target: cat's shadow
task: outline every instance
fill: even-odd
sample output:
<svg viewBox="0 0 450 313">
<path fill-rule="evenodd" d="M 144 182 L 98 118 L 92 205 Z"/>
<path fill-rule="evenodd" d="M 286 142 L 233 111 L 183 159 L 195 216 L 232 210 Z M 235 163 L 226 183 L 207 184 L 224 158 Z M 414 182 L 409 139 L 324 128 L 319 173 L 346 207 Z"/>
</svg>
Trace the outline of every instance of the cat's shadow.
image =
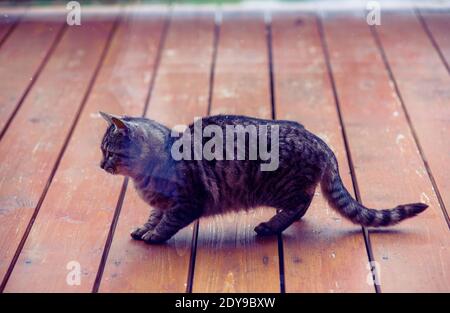
<svg viewBox="0 0 450 313">
<path fill-rule="evenodd" d="M 284 242 L 289 243 L 295 242 L 299 245 L 306 245 L 320 247 L 332 244 L 338 244 L 344 241 L 357 239 L 364 237 L 364 231 L 361 226 L 349 224 L 344 226 L 345 225 L 333 225 L 318 223 L 307 219 L 303 219 L 291 225 L 281 236 Z M 390 228 L 366 228 L 369 236 L 373 235 L 380 236 L 392 236 L 392 240 L 422 240 L 424 234 L 420 231 L 407 228 L 396 228 L 393 226 Z"/>
<path fill-rule="evenodd" d="M 252 244 L 257 249 L 267 245 L 278 245 L 278 240 L 280 237 L 285 244 L 314 249 L 321 249 L 331 245 L 336 247 L 345 241 L 354 240 L 357 238 L 363 239 L 364 233 L 362 227 L 355 225 L 350 225 L 340 226 L 318 223 L 307 219 L 303 219 L 294 223 L 280 235 L 262 236 L 256 234 L 251 225 L 243 229 L 237 228 L 232 231 L 231 229 L 213 232 L 206 236 L 198 235 L 196 245 L 197 250 L 202 249 L 213 249 L 217 251 L 224 250 L 228 251 L 243 248 L 252 248 Z M 372 235 L 392 236 L 394 240 L 408 237 L 410 240 L 413 236 L 415 240 L 421 237 L 421 233 L 410 229 L 384 228 L 368 228 L 369 236 Z M 149 247 L 157 247 L 165 249 L 175 248 L 177 250 L 188 250 L 191 243 L 192 237 L 191 233 L 186 231 L 178 234 L 168 242 L 156 245 L 150 245 Z M 142 240 L 140 244 L 147 246 Z"/>
</svg>

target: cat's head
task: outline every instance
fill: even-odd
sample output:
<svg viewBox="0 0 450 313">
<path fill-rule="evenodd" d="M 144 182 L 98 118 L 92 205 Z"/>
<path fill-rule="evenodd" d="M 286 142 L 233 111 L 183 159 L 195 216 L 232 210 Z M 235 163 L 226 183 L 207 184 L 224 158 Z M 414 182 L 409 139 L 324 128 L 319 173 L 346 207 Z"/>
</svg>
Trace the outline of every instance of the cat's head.
<svg viewBox="0 0 450 313">
<path fill-rule="evenodd" d="M 101 146 L 103 157 L 102 161 L 100 163 L 100 167 L 110 174 L 119 174 L 127 176 L 131 176 L 134 170 L 138 165 L 141 158 L 142 146 L 142 136 L 138 133 L 140 132 L 139 127 L 133 120 L 133 118 L 121 117 L 101 112 L 98 113 L 108 122 L 108 126 L 102 141 Z"/>
</svg>

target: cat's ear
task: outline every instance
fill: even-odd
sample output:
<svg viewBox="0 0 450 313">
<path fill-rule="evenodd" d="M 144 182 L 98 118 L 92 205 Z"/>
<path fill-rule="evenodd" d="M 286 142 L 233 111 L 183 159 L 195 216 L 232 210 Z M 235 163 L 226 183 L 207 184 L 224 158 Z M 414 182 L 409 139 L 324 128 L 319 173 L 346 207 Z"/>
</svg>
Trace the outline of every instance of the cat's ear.
<svg viewBox="0 0 450 313">
<path fill-rule="evenodd" d="M 100 115 L 110 124 L 114 124 L 118 130 L 123 130 L 123 131 L 127 130 L 127 126 L 125 122 L 120 117 L 116 116 L 106 113 L 99 111 Z"/>
<path fill-rule="evenodd" d="M 99 114 L 110 124 L 114 123 L 112 121 L 112 117 L 114 117 L 110 114 L 100 111 L 99 110 Z"/>
</svg>

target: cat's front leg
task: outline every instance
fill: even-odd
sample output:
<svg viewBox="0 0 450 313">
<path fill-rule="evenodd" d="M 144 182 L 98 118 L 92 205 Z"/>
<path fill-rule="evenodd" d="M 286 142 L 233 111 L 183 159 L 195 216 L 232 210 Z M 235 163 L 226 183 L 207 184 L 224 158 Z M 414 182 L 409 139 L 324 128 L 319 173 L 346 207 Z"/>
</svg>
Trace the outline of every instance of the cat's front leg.
<svg viewBox="0 0 450 313">
<path fill-rule="evenodd" d="M 149 231 L 153 230 L 161 220 L 162 219 L 164 214 L 162 210 L 155 208 L 153 209 L 152 209 L 149 217 L 146 223 L 142 226 L 136 229 L 130 234 L 132 238 L 138 240 L 142 240 L 142 236 L 148 232 Z"/>
<path fill-rule="evenodd" d="M 148 243 L 154 244 L 158 243 L 162 243 L 168 240 L 180 230 L 201 216 L 201 211 L 195 208 L 184 206 L 177 206 L 177 207 L 167 210 L 164 214 L 161 220 L 154 229 L 149 231 L 142 236 L 141 239 Z"/>
</svg>

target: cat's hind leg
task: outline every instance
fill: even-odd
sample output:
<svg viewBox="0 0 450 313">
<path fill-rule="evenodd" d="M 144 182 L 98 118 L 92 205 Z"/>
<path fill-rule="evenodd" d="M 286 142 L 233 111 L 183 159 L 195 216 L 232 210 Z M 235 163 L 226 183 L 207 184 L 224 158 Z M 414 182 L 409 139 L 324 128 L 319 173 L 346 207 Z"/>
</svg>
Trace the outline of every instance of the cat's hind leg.
<svg viewBox="0 0 450 313">
<path fill-rule="evenodd" d="M 149 231 L 153 230 L 161 220 L 163 217 L 164 213 L 162 210 L 154 208 L 151 212 L 149 217 L 146 223 L 142 226 L 136 229 L 130 234 L 132 238 L 137 240 L 141 240 L 143 235 L 147 233 Z"/>
<path fill-rule="evenodd" d="M 295 201 L 291 201 L 284 203 L 278 208 L 277 212 L 269 221 L 261 223 L 254 229 L 257 234 L 265 236 L 271 235 L 278 234 L 282 232 L 293 223 L 301 218 L 306 212 L 311 202 L 314 195 L 315 187 L 306 190 L 302 192 L 296 197 Z"/>
</svg>

